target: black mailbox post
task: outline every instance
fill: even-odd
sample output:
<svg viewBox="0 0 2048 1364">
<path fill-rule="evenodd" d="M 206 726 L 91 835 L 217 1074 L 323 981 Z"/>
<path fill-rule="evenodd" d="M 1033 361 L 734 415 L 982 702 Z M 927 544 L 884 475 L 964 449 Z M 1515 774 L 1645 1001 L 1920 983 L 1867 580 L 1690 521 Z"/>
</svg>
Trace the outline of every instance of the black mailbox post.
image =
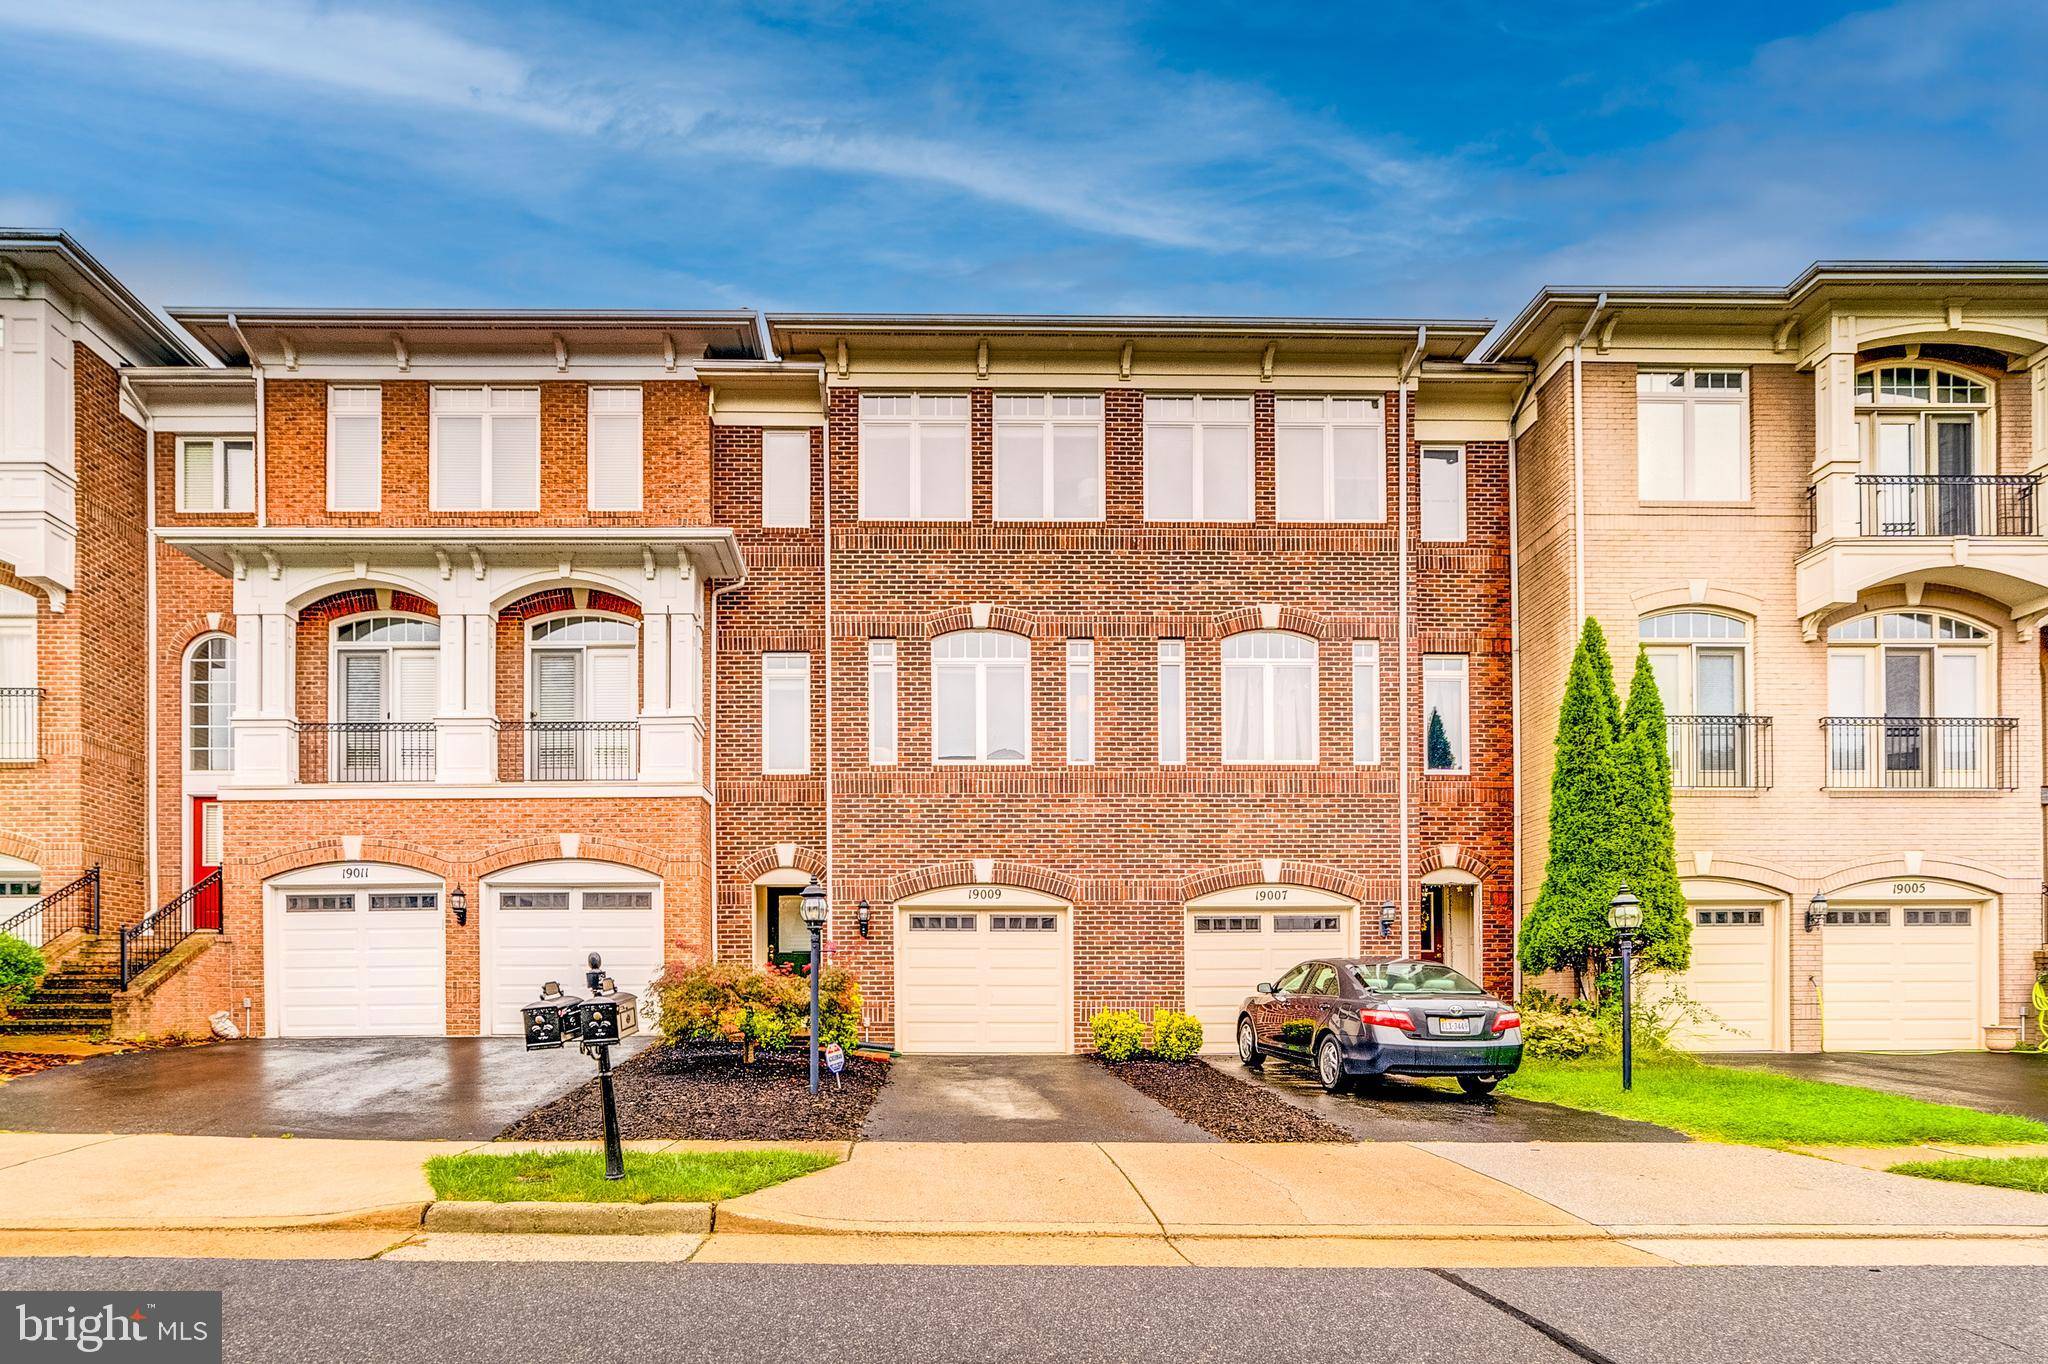
<svg viewBox="0 0 2048 1364">
<path fill-rule="evenodd" d="M 603 973 L 600 953 L 589 953 L 586 981 L 593 994 L 575 1009 L 581 1050 L 596 1057 L 600 1083 L 607 1179 L 619 1180 L 624 1176 L 620 1129 L 609 1052 L 611 1046 L 639 1033 L 638 1002 L 634 994 L 617 990 L 615 982 Z"/>
</svg>

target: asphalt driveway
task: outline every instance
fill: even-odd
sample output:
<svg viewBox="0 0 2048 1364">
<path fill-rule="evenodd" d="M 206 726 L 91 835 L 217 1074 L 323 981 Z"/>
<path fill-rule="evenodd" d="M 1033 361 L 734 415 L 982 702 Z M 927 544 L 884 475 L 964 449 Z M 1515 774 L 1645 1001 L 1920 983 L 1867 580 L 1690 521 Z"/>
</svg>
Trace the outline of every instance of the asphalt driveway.
<svg viewBox="0 0 2048 1364">
<path fill-rule="evenodd" d="M 1214 1138 L 1114 1077 L 1091 1059 L 1079 1055 L 915 1056 L 898 1057 L 891 1065 L 891 1077 L 868 1116 L 862 1131 L 863 1140 L 935 1142 L 1211 1142 Z"/>
<path fill-rule="evenodd" d="M 1234 1057 L 1206 1058 L 1223 1073 L 1262 1087 L 1362 1141 L 1509 1142 L 1683 1142 L 1690 1139 L 1670 1129 L 1585 1111 L 1505 1097 L 1471 1098 L 1458 1091 L 1397 1079 L 1364 1082 L 1345 1095 L 1326 1093 L 1307 1068 L 1269 1057 L 1263 1069 L 1253 1072 Z"/>
<path fill-rule="evenodd" d="M 192 1048 L 105 1055 L 0 1084 L 0 1131 L 163 1133 L 179 1135 L 488 1140 L 518 1117 L 591 1078 L 595 1064 L 572 1049 L 528 1054 L 519 1039 L 491 1038 L 245 1039 Z"/>
<path fill-rule="evenodd" d="M 2048 1056 L 2031 1053 L 1954 1052 L 1942 1053 L 1749 1053 L 1716 1054 L 1705 1058 L 1719 1064 L 1772 1070 L 1814 1080 L 1857 1085 L 1925 1100 L 2048 1121 Z"/>
</svg>

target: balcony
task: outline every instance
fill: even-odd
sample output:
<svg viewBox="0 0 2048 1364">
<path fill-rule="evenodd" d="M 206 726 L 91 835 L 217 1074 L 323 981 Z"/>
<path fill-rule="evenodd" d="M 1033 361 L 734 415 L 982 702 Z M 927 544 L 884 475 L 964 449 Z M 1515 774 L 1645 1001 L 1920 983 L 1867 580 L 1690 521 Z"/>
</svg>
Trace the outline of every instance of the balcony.
<svg viewBox="0 0 2048 1364">
<path fill-rule="evenodd" d="M 299 780 L 308 783 L 386 783 L 434 782 L 436 771 L 437 727 L 431 722 L 351 722 L 298 723 L 300 737 Z"/>
<path fill-rule="evenodd" d="M 2039 534 L 2036 506 L 2039 479 L 2031 475 L 1858 475 L 1856 481 L 1859 497 L 1859 527 L 1862 535 L 1884 537 L 1940 537 L 1973 536 L 2000 538 L 2027 537 Z"/>
<path fill-rule="evenodd" d="M 2040 475 L 1871 474 L 1843 472 L 1827 475 L 1808 490 L 1809 548 L 1796 562 L 1797 612 L 1814 626 L 1825 613 L 1855 604 L 1865 590 L 1903 582 L 1940 583 L 1982 595 L 2014 608 L 2048 593 L 2048 540 L 2039 510 Z"/>
<path fill-rule="evenodd" d="M 1667 729 L 1674 791 L 1755 790 L 1768 789 L 1772 783 L 1771 717 L 1746 715 L 1667 716 Z"/>
<path fill-rule="evenodd" d="M 2014 789 L 2016 719 L 2008 717 L 1964 718 L 1831 717 L 1821 720 L 1827 750 L 1826 789 L 1838 791 L 2001 791 Z"/>
<path fill-rule="evenodd" d="M 44 694 L 43 689 L 31 687 L 0 688 L 0 763 L 33 763 L 39 759 L 39 728 L 40 704 Z"/>
<path fill-rule="evenodd" d="M 529 782 L 604 782 L 636 780 L 639 772 L 638 750 L 639 726 L 637 721 L 530 721 L 500 723 L 501 734 L 509 737 L 517 768 Z"/>
</svg>

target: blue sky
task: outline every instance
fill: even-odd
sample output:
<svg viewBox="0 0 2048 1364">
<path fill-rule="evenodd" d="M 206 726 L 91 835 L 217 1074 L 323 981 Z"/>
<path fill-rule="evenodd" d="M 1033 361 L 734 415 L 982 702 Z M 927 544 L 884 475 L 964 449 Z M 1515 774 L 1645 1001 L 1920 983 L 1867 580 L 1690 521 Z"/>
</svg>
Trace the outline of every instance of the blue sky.
<svg viewBox="0 0 2048 1364">
<path fill-rule="evenodd" d="M 739 307 L 879 310 L 1503 316 L 1550 283 L 1781 283 L 1814 258 L 2048 256 L 2048 6 L 2031 0 L 1908 0 L 1890 5 L 1633 3 L 1061 4 L 489 4 L 0 0 L 0 41 L 11 95 L 0 111 L 0 225 L 66 227 L 155 303 L 237 305 Z"/>
</svg>

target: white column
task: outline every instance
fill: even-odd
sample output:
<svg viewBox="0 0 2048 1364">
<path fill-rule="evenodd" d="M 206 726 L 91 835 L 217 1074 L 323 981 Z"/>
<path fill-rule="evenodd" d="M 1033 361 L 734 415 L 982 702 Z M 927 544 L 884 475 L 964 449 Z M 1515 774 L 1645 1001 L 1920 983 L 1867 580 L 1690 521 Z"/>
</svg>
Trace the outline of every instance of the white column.
<svg viewBox="0 0 2048 1364">
<path fill-rule="evenodd" d="M 494 712 L 494 619 L 488 612 L 464 608 L 444 612 L 441 622 L 439 712 L 436 717 L 437 754 L 436 781 L 448 784 L 494 783 L 498 777 L 498 727 Z"/>
<path fill-rule="evenodd" d="M 229 784 L 237 786 L 289 785 L 298 779 L 298 742 L 296 716 L 296 615 L 278 605 L 256 603 L 238 582 L 236 626 L 236 687 L 232 722 L 235 739 L 235 766 Z"/>
<path fill-rule="evenodd" d="M 1856 425 L 1854 388 L 1856 352 L 1855 318 L 1837 315 L 1829 317 L 1827 351 L 1815 363 L 1815 449 L 1813 465 L 1815 544 L 1860 534 L 1860 513 L 1856 475 L 1862 472 Z"/>
<path fill-rule="evenodd" d="M 644 613 L 642 644 L 645 654 L 643 707 L 640 722 L 640 780 L 644 782 L 697 783 L 702 775 L 703 726 L 700 701 L 702 632 L 699 614 L 702 581 L 694 569 L 679 572 L 663 569 L 656 593 L 650 595 Z"/>
<path fill-rule="evenodd" d="M 2048 474 L 2048 359 L 2035 361 L 2030 373 L 2032 443 L 2029 471 L 2037 476 Z"/>
</svg>

